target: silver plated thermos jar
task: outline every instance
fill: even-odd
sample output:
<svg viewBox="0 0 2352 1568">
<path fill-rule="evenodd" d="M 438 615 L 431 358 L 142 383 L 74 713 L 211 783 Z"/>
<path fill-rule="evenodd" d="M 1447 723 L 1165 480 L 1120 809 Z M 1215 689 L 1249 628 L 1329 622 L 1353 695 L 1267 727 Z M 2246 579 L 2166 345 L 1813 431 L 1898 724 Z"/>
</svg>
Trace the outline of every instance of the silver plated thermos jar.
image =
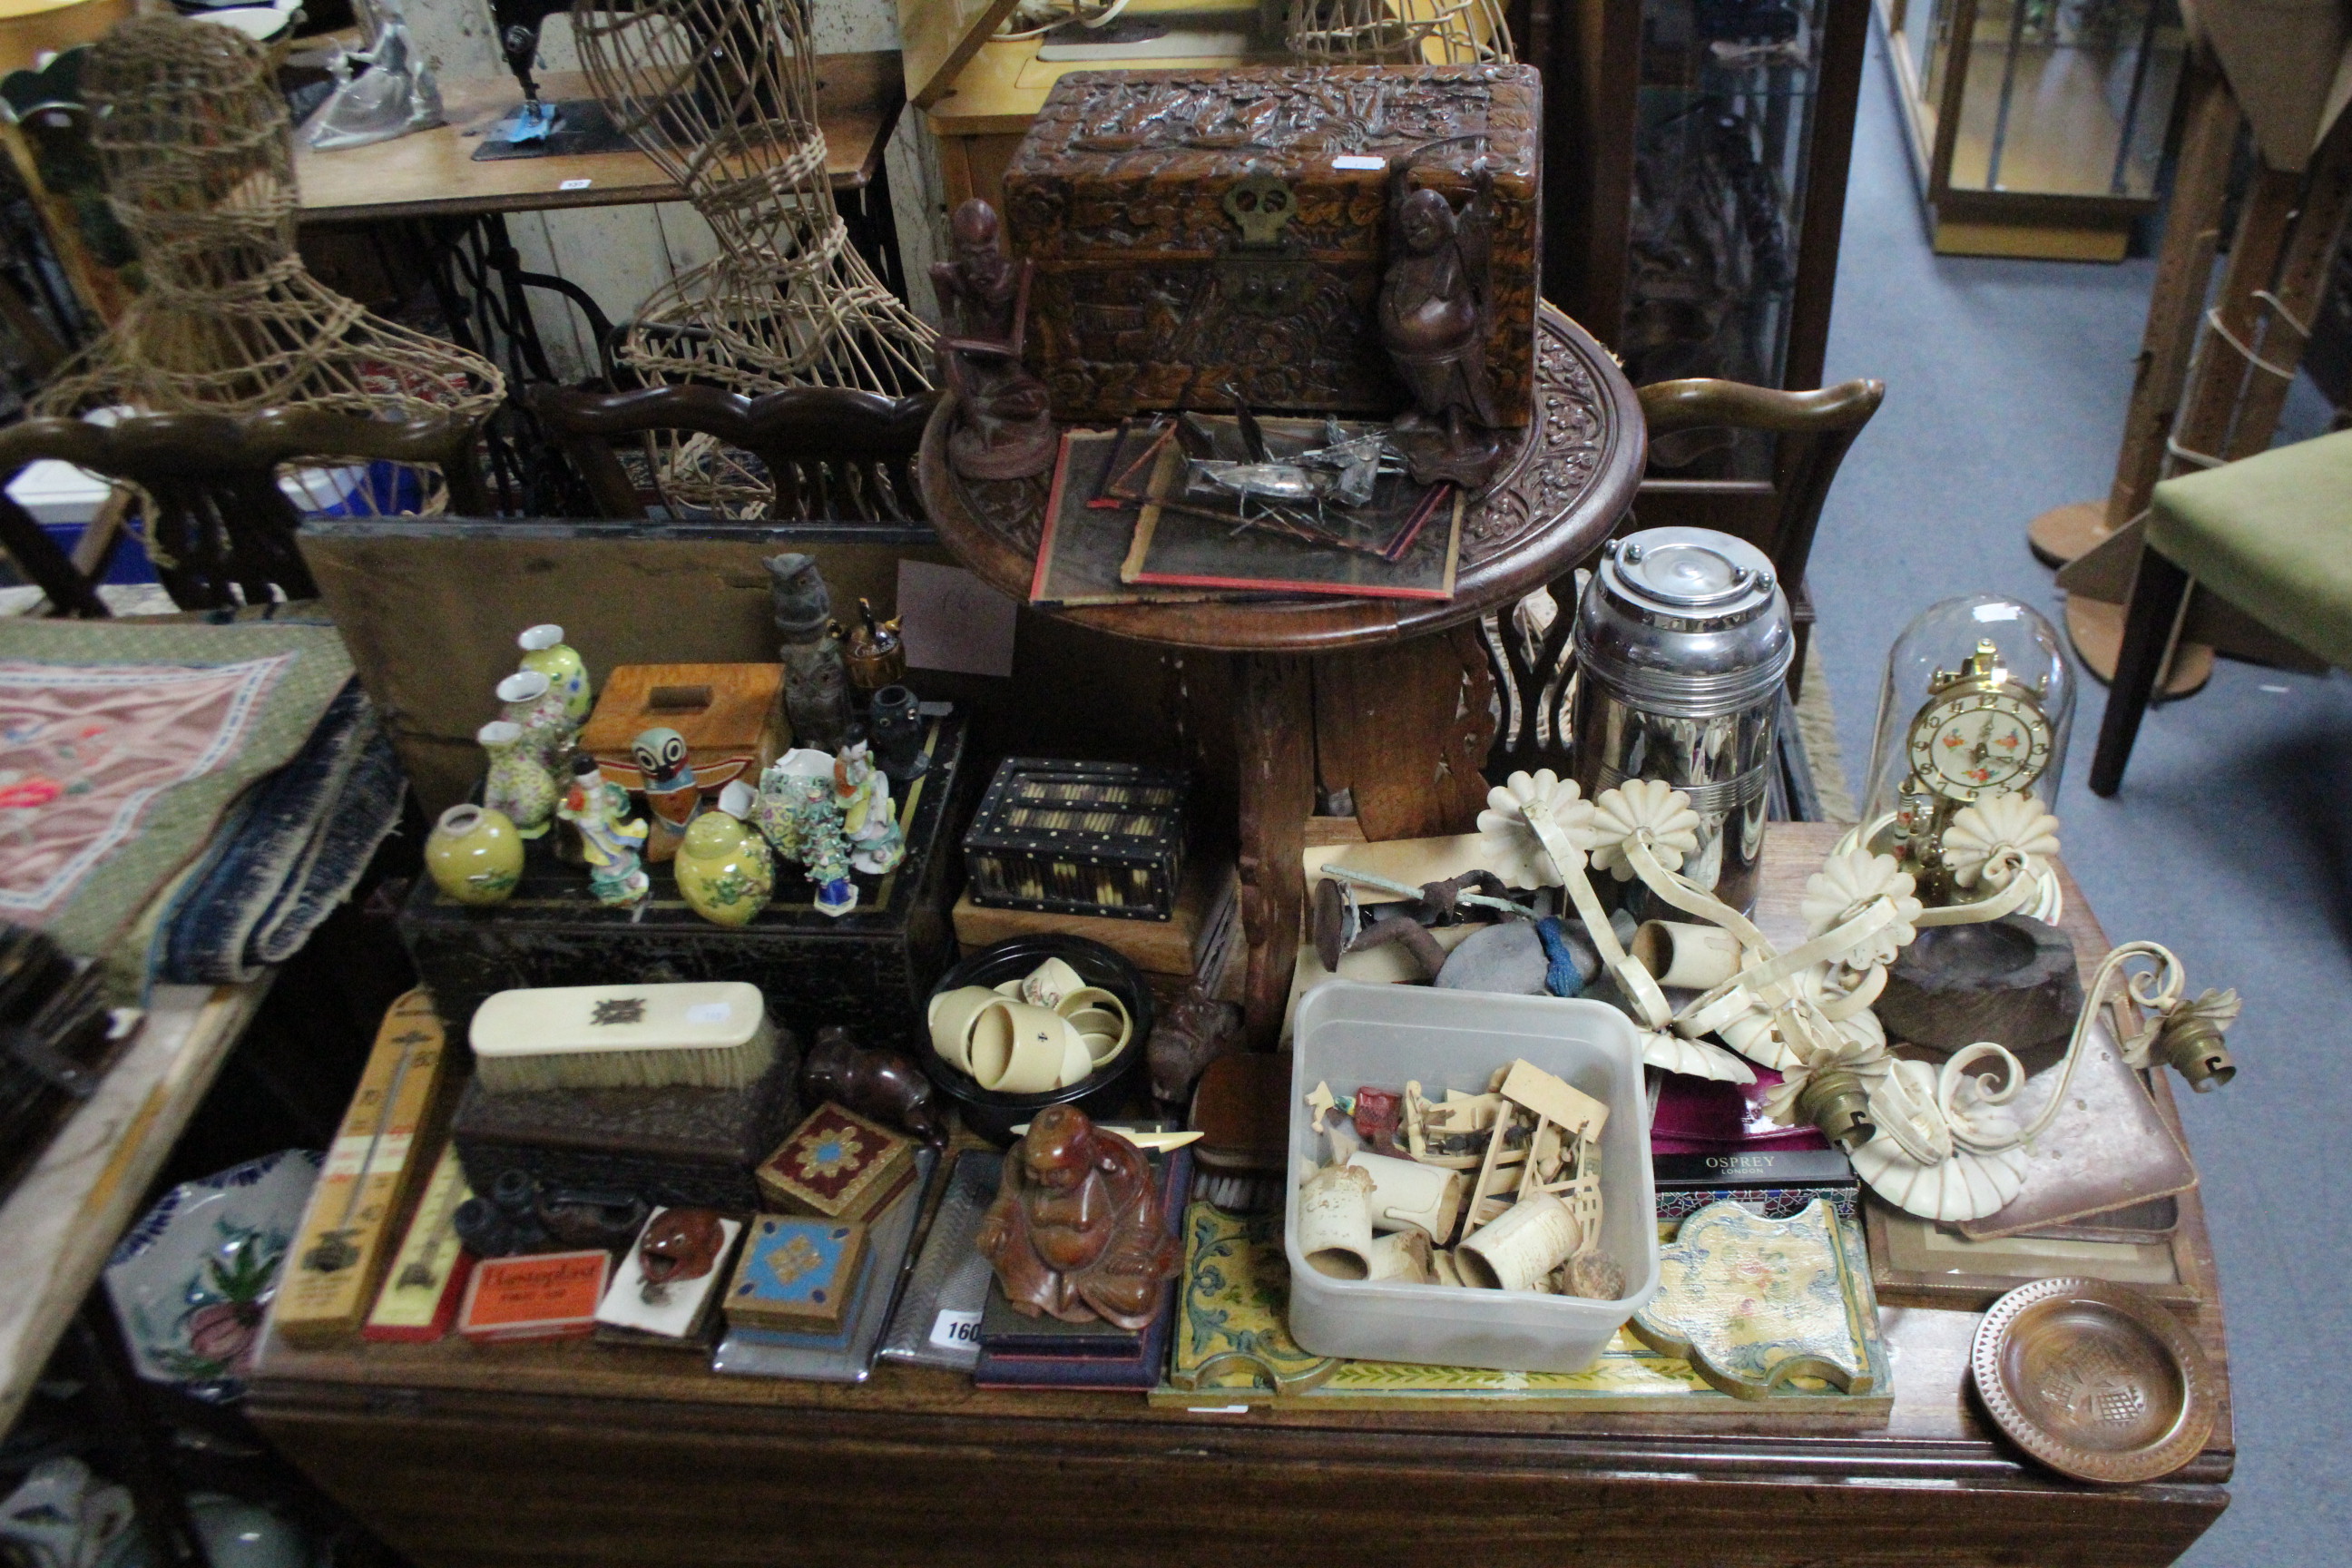
<svg viewBox="0 0 2352 1568">
<path fill-rule="evenodd" d="M 1680 868 L 1683 875 L 1743 912 L 1754 905 L 1780 696 L 1795 647 L 1790 611 L 1766 556 L 1756 547 L 1725 533 L 1691 526 L 1646 530 L 1610 542 L 1580 602 L 1574 633 L 1579 683 L 1571 714 L 1574 774 L 1587 798 L 1631 778 L 1660 779 L 1686 793 L 1702 821 L 1697 852 Z M 1637 889 L 1636 912 L 1674 914 L 1647 909 L 1646 890 Z"/>
</svg>

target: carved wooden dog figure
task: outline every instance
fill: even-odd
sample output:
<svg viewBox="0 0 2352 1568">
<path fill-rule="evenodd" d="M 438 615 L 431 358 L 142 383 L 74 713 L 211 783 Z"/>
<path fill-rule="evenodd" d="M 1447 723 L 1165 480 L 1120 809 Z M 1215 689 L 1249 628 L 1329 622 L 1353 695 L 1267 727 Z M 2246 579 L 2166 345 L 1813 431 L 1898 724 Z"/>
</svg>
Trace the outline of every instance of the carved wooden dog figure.
<svg viewBox="0 0 2352 1568">
<path fill-rule="evenodd" d="M 812 1104 L 830 1100 L 899 1128 L 932 1145 L 944 1145 L 949 1136 L 947 1116 L 933 1087 L 911 1058 L 899 1051 L 858 1047 L 848 1030 L 837 1025 L 819 1028 L 803 1063 L 799 1087 L 804 1100 Z"/>
</svg>

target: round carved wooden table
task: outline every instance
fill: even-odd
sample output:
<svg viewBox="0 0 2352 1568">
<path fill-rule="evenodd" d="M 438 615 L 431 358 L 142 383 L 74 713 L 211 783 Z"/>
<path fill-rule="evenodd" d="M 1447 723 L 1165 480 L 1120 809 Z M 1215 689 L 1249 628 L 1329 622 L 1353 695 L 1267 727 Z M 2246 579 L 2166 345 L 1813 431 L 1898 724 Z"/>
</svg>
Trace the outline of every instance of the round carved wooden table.
<svg viewBox="0 0 2352 1568">
<path fill-rule="evenodd" d="M 1036 607 L 1037 613 L 1113 636 L 1172 647 L 1243 654 L 1234 715 L 1240 744 L 1240 868 L 1249 956 L 1246 1009 L 1253 1038 L 1271 1045 L 1287 996 L 1303 896 L 1304 826 L 1315 805 L 1317 732 L 1347 745 L 1351 730 L 1389 763 L 1398 790 L 1428 797 L 1393 820 L 1458 822 L 1485 795 L 1477 774 L 1494 728 L 1482 694 L 1491 690 L 1473 622 L 1567 575 L 1607 537 L 1629 510 L 1645 461 L 1644 428 L 1636 394 L 1611 356 L 1575 321 L 1546 304 L 1538 318 L 1536 413 L 1495 482 L 1466 509 L 1454 597 L 1445 602 L 1328 596 L 1268 601 Z M 945 460 L 953 407 L 943 400 L 924 435 L 918 471 L 923 500 L 941 542 L 985 583 L 1025 604 L 1034 570 L 1050 479 L 982 482 L 956 477 Z M 1379 650 L 1416 638 L 1423 651 L 1358 666 L 1301 656 Z M 1425 745 L 1429 727 L 1403 717 L 1433 715 L 1440 743 Z M 1462 700 L 1465 678 L 1478 700 Z M 1355 787 L 1360 815 L 1368 788 Z"/>
</svg>

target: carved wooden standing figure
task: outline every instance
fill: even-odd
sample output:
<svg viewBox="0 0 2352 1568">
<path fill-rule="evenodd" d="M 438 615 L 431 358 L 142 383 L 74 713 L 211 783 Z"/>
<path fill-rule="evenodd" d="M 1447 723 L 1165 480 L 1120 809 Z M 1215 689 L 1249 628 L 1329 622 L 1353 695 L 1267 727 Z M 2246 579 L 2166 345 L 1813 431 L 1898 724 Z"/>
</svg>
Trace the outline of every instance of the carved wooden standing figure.
<svg viewBox="0 0 2352 1568">
<path fill-rule="evenodd" d="M 1394 441 L 1406 453 L 1414 479 L 1426 484 L 1446 479 L 1475 491 L 1490 482 L 1503 455 L 1495 430 L 1500 424 L 1485 356 L 1491 309 L 1487 260 L 1492 221 L 1491 171 L 1475 163 L 1476 184 L 1472 197 L 1459 212 L 1438 189 L 1409 185 L 1410 159 L 1401 162 L 1391 185 L 1389 256 L 1378 305 L 1381 342 L 1413 397 L 1414 406 L 1395 421 Z"/>
<path fill-rule="evenodd" d="M 932 264 L 931 275 L 952 331 L 936 345 L 941 381 L 955 398 L 963 426 L 950 440 L 950 459 L 958 473 L 972 479 L 1013 479 L 1043 472 L 1053 461 L 1058 437 L 1047 413 L 1047 389 L 1022 366 L 1032 264 L 1003 254 L 999 215 L 989 203 L 974 197 L 959 205 L 950 220 L 953 259 Z"/>
<path fill-rule="evenodd" d="M 832 619 L 830 592 L 811 555 L 788 552 L 763 561 L 771 574 L 772 618 L 781 638 L 780 656 L 784 668 L 786 710 L 798 745 L 831 752 L 845 739 L 851 715 L 847 672 L 843 658 L 837 624 Z"/>
<path fill-rule="evenodd" d="M 1023 1314 L 1085 1323 L 1099 1317 L 1133 1332 L 1149 1326 L 1162 1303 L 1161 1285 L 1179 1267 L 1178 1246 L 1161 1224 L 1153 1175 L 1143 1155 L 1125 1137 L 1096 1128 L 1084 1113 L 1066 1105 L 1042 1110 L 1004 1161 L 1002 1184 L 976 1237 L 976 1247 L 991 1263 L 1008 1299 Z"/>
</svg>

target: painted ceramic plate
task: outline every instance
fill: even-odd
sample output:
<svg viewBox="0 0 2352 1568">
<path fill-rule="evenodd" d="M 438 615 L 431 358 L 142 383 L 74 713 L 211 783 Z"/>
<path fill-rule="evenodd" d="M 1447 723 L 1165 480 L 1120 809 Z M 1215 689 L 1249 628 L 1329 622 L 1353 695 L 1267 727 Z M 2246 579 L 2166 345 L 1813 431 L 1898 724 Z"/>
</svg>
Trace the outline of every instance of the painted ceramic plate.
<svg viewBox="0 0 2352 1568">
<path fill-rule="evenodd" d="M 1996 1300 L 1978 1328 L 1971 1358 L 1975 1384 L 1994 1422 L 2033 1458 L 2074 1479 L 2109 1484 L 2136 1484 L 2170 1474 L 2200 1452 L 2213 1428 L 2211 1373 L 2202 1351 L 2178 1321 L 2158 1302 L 2127 1287 L 2085 1279 L 2054 1279 L 2022 1286 Z"/>
<path fill-rule="evenodd" d="M 152 1381 L 181 1384 L 200 1397 L 226 1402 L 243 1394 L 241 1377 L 319 1169 L 321 1157 L 309 1151 L 285 1151 L 172 1189 L 124 1235 L 104 1270 L 108 1290 L 141 1375 Z"/>
</svg>

